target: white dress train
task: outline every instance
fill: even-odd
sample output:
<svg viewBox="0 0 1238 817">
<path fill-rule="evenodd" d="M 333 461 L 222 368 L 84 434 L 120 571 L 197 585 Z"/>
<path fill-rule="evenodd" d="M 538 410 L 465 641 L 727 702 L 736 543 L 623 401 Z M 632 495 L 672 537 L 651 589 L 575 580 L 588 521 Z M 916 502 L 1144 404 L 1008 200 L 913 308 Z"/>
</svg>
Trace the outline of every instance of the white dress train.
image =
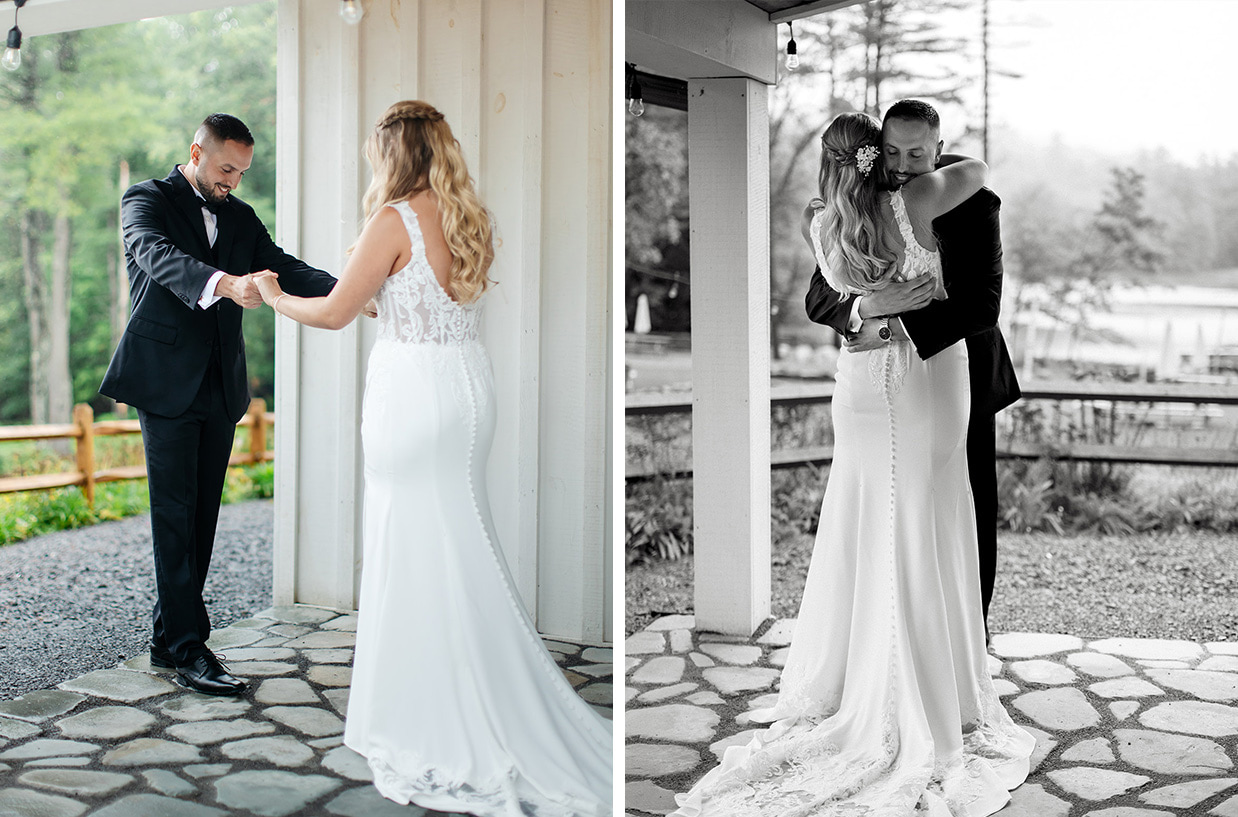
<svg viewBox="0 0 1238 817">
<path fill-rule="evenodd" d="M 745 745 L 729 748 L 720 764 L 677 800 L 679 817 L 983 817 L 1001 809 L 1028 774 L 1034 737 L 1013 723 L 999 701 L 987 669 L 974 512 L 967 474 L 965 439 L 970 404 L 966 345 L 960 342 L 923 362 L 906 343 L 891 343 L 874 351 L 841 354 L 833 399 L 835 450 L 804 594 L 775 706 L 752 713 L 754 722 L 774 722 Z M 889 196 L 906 248 L 902 277 L 941 274 L 939 255 L 917 244 L 899 191 Z M 818 237 L 815 254 L 826 269 Z M 819 237 L 820 211 L 811 229 Z"/>
<path fill-rule="evenodd" d="M 455 304 L 439 285 L 428 262 L 417 217 L 407 202 L 394 205 L 409 232 L 413 255 L 407 267 L 388 278 L 378 294 L 378 337 L 369 359 L 362 415 L 365 486 L 363 533 L 364 554 L 357 639 L 344 743 L 367 758 L 377 789 L 385 798 L 440 811 L 472 813 L 478 817 L 600 817 L 611 814 L 612 780 L 611 726 L 579 698 L 549 655 L 515 591 L 490 516 L 484 472 L 496 421 L 490 361 L 478 337 L 480 306 Z"/>
</svg>

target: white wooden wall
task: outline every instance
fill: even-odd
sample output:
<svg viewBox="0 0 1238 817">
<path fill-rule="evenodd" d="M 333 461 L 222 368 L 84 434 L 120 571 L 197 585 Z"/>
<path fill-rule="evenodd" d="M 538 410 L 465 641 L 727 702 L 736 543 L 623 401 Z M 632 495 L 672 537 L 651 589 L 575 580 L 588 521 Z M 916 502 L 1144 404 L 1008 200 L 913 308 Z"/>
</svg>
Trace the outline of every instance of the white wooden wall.
<svg viewBox="0 0 1238 817">
<path fill-rule="evenodd" d="M 491 276 L 500 283 L 488 298 L 484 335 L 495 368 L 499 421 L 487 475 L 495 523 L 522 594 L 543 633 L 600 644 L 613 641 L 608 564 L 611 558 L 608 392 L 611 192 L 610 120 L 610 5 L 608 0 L 373 0 L 359 27 L 342 24 L 335 1 L 279 0 L 278 242 L 309 262 L 337 272 L 358 229 L 360 198 L 369 179 L 361 148 L 372 124 L 390 103 L 405 98 L 424 98 L 444 112 L 464 150 L 481 195 L 496 215 L 501 242 Z M 277 331 L 276 518 L 275 584 L 277 603 L 296 601 L 343 607 L 355 606 L 360 565 L 361 455 L 357 428 L 366 355 L 373 340 L 373 326 L 364 321 L 336 334 L 281 321 Z"/>
</svg>

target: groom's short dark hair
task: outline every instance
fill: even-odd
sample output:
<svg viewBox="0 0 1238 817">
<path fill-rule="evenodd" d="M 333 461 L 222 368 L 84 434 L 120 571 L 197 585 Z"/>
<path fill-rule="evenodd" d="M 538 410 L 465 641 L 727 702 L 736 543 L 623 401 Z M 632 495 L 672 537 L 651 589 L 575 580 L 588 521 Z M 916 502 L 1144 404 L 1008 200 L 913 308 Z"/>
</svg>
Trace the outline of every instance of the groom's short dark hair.
<svg viewBox="0 0 1238 817">
<path fill-rule="evenodd" d="M 885 120 L 894 119 L 921 121 L 925 123 L 935 130 L 940 130 L 940 118 L 935 108 L 930 104 L 924 101 L 916 99 L 903 99 L 896 102 L 886 111 Z"/>
<path fill-rule="evenodd" d="M 204 119 L 196 135 L 196 140 L 200 145 L 205 138 L 217 142 L 234 141 L 247 146 L 254 146 L 254 139 L 248 127 L 237 117 L 224 113 L 212 113 Z"/>
</svg>

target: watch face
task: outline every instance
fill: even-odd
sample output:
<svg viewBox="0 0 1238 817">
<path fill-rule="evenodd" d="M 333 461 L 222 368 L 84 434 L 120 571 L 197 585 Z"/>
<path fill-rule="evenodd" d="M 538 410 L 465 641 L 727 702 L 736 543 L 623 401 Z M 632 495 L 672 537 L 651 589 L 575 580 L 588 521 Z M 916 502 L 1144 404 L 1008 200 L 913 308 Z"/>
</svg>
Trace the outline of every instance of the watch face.
<svg viewBox="0 0 1238 817">
<path fill-rule="evenodd" d="M 882 340 L 890 340 L 892 336 L 891 330 L 888 327 L 884 326 L 879 329 L 879 338 Z"/>
</svg>

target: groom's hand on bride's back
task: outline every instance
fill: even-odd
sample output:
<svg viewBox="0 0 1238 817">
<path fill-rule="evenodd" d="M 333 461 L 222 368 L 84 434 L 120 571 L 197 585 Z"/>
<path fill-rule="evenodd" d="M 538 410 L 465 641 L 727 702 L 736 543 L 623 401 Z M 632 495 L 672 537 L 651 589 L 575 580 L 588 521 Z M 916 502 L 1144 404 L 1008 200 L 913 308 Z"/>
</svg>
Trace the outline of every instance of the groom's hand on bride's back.
<svg viewBox="0 0 1238 817">
<path fill-rule="evenodd" d="M 892 282 L 885 287 L 864 296 L 860 304 L 860 318 L 866 318 L 897 315 L 919 309 L 931 302 L 936 288 L 936 278 L 930 275 L 923 275 L 904 282 Z"/>
</svg>

